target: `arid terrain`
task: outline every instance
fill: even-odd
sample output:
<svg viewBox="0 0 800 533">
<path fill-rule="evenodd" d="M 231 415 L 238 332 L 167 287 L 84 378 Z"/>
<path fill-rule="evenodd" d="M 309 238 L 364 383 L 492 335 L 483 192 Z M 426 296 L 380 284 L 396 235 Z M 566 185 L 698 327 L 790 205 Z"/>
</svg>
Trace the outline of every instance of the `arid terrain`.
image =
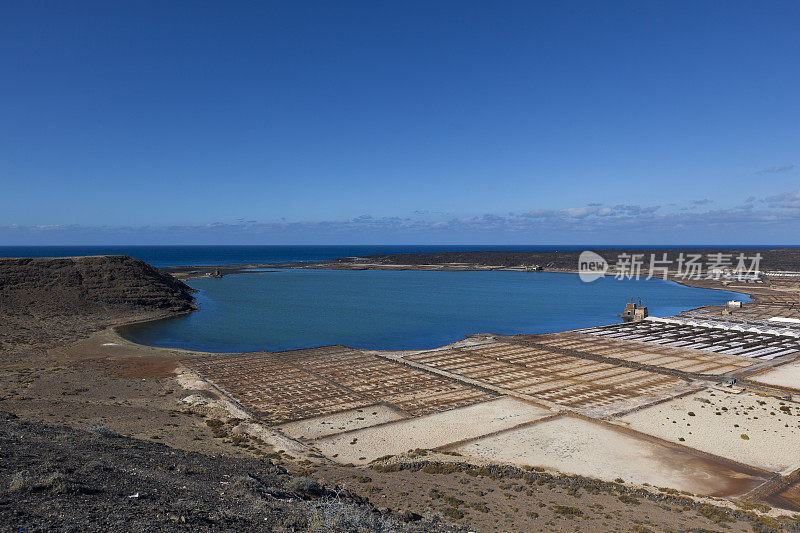
<svg viewBox="0 0 800 533">
<path fill-rule="evenodd" d="M 475 336 L 439 349 L 415 352 L 372 352 L 336 346 L 280 353 L 210 354 L 142 346 L 129 342 L 113 327 L 192 311 L 191 289 L 171 276 L 128 257 L 0 260 L 0 349 L 0 450 L 0 527 L 7 529 L 101 530 L 112 529 L 332 530 L 613 531 L 771 531 L 797 529 L 800 410 L 796 365 L 800 352 L 793 326 L 762 325 L 768 316 L 797 317 L 798 288 L 792 278 L 771 277 L 733 289 L 753 295 L 754 301 L 724 316 L 720 308 L 696 309 L 670 321 L 648 321 L 547 335 Z M 372 265 L 434 265 L 458 261 L 410 257 L 355 260 L 313 267 L 368 268 Z M 798 250 L 778 250 L 770 258 L 769 269 L 798 270 Z M 168 269 L 185 278 L 238 272 L 238 267 Z M 558 261 L 508 262 L 486 259 L 508 269 L 536 265 L 556 269 Z M 724 288 L 718 280 L 702 280 L 695 285 Z"/>
<path fill-rule="evenodd" d="M 389 255 L 378 255 L 359 257 L 344 257 L 332 261 L 288 263 L 256 263 L 240 265 L 208 266 L 174 266 L 161 269 L 182 280 L 212 275 L 227 275 L 235 273 L 253 273 L 253 269 L 286 268 L 369 269 L 404 270 L 532 270 L 537 269 L 554 272 L 575 272 L 578 268 L 580 251 L 550 251 L 528 252 L 498 251 L 472 251 L 462 252 L 411 253 Z M 594 250 L 613 267 L 622 255 L 641 255 L 645 263 L 643 273 L 648 269 L 651 255 L 661 259 L 665 253 L 670 260 L 676 259 L 680 254 L 706 257 L 710 254 L 723 253 L 735 258 L 741 253 L 749 257 L 760 254 L 761 260 L 759 265 L 762 270 L 787 271 L 800 271 L 800 248 L 748 249 L 693 249 L 640 249 L 634 250 L 602 249 Z"/>
</svg>

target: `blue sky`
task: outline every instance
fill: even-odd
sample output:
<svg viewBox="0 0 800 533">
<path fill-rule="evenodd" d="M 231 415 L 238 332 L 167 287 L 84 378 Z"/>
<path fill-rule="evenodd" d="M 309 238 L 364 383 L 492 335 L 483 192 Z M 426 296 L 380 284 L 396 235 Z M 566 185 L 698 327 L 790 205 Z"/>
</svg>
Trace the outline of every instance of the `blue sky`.
<svg viewBox="0 0 800 533">
<path fill-rule="evenodd" d="M 798 2 L 326 2 L 16 2 L 0 3 L 0 183 L 0 244 L 254 243 L 468 243 L 495 244 L 608 243 L 655 244 L 798 244 L 800 229 L 800 35 Z"/>
</svg>

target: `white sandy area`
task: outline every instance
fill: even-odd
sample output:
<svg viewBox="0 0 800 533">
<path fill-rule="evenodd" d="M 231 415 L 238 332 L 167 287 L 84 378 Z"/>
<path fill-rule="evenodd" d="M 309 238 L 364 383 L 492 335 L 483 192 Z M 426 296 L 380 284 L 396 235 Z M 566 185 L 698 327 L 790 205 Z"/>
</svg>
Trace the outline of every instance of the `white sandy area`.
<svg viewBox="0 0 800 533">
<path fill-rule="evenodd" d="M 222 397 L 210 398 L 206 396 L 196 394 L 192 394 L 183 398 L 181 402 L 194 408 L 201 408 L 209 412 L 213 412 L 220 411 L 230 417 L 242 419 L 250 419 L 251 415 L 231 401 Z M 216 388 L 196 373 L 184 367 L 179 367 L 176 371 L 175 379 L 182 388 L 190 390 L 206 391 L 210 391 L 217 395 Z"/>
<path fill-rule="evenodd" d="M 315 439 L 346 431 L 368 427 L 387 422 L 405 419 L 407 415 L 396 409 L 385 405 L 373 405 L 365 407 L 346 411 L 334 414 L 288 423 L 277 427 L 284 433 L 293 438 Z"/>
<path fill-rule="evenodd" d="M 774 385 L 800 389 L 800 363 L 797 362 L 793 363 L 789 363 L 767 371 L 753 375 L 747 378 L 754 381 L 770 385 Z"/>
<path fill-rule="evenodd" d="M 782 402 L 776 398 L 747 393 L 731 394 L 714 389 L 701 392 L 626 415 L 621 418 L 633 429 L 763 469 L 775 472 L 794 469 L 800 466 L 800 405 L 790 402 Z M 789 413 L 781 411 L 781 407 L 789 409 Z"/>
<path fill-rule="evenodd" d="M 459 441 L 463 439 L 472 438 L 541 418 L 553 414 L 549 410 L 506 397 L 474 405 L 376 427 L 357 430 L 346 434 L 319 439 L 313 444 L 327 456 L 341 463 L 364 464 L 385 455 L 396 455 L 419 448 L 430 449 Z"/>
<path fill-rule="evenodd" d="M 495 462 L 544 467 L 562 472 L 611 481 L 621 478 L 626 482 L 666 487 L 703 494 L 726 494 L 743 492 L 758 483 L 758 479 L 732 471 L 728 468 L 665 445 L 638 438 L 592 421 L 565 416 L 475 441 L 455 448 L 461 455 L 476 457 Z"/>
</svg>

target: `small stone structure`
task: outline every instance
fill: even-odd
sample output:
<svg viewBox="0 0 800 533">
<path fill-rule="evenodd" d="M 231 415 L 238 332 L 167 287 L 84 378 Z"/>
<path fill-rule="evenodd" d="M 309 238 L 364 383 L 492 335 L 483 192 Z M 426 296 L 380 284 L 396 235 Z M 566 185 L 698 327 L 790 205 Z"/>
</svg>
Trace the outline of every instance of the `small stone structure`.
<svg viewBox="0 0 800 533">
<path fill-rule="evenodd" d="M 641 299 L 639 299 L 638 304 L 632 301 L 627 303 L 624 311 L 621 316 L 624 322 L 636 322 L 641 321 L 648 317 L 648 308 L 641 303 Z"/>
</svg>

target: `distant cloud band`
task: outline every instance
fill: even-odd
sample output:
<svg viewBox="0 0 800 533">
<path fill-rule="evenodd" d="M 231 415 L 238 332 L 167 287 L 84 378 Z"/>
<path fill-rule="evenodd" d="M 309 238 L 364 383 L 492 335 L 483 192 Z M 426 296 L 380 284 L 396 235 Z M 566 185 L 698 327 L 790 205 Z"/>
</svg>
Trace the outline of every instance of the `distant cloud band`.
<svg viewBox="0 0 800 533">
<path fill-rule="evenodd" d="M 610 206 L 598 204 L 552 210 L 534 210 L 503 215 L 489 214 L 433 220 L 428 214 L 415 213 L 413 217 L 380 217 L 364 214 L 348 219 L 320 221 L 296 221 L 264 222 L 242 219 L 230 223 L 218 222 L 199 225 L 148 226 L 87 226 L 63 224 L 0 226 L 0 243 L 38 244 L 43 241 L 58 243 L 83 240 L 90 237 L 96 241 L 189 242 L 233 241 L 244 242 L 305 242 L 342 241 L 363 242 L 363 238 L 395 240 L 401 238 L 408 242 L 420 242 L 436 237 L 440 242 L 461 236 L 465 241 L 489 236 L 496 239 L 541 240 L 584 238 L 586 242 L 611 235 L 634 235 L 641 240 L 650 240 L 659 235 L 686 235 L 694 237 L 710 230 L 724 230 L 736 233 L 757 228 L 773 228 L 789 238 L 800 234 L 800 189 L 758 200 L 751 197 L 741 206 L 701 211 L 672 207 L 672 211 L 664 211 L 661 206 L 645 206 L 621 204 Z M 705 205 L 712 202 L 704 199 L 691 202 L 693 206 Z"/>
</svg>

